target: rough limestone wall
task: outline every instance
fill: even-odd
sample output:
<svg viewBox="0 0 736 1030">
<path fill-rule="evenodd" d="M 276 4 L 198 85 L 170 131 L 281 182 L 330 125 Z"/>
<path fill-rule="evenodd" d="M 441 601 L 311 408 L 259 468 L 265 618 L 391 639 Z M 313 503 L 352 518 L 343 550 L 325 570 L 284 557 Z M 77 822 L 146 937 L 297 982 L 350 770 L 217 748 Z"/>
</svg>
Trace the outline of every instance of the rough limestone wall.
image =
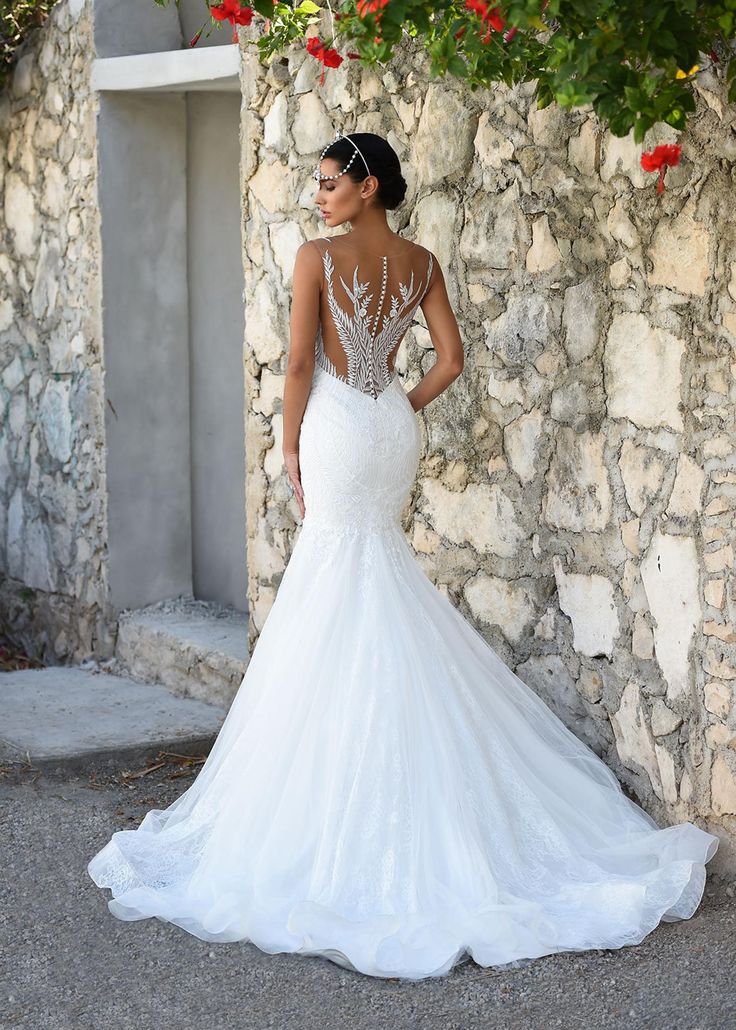
<svg viewBox="0 0 736 1030">
<path fill-rule="evenodd" d="M 736 260 L 733 194 L 736 118 L 715 78 L 702 79 L 698 108 L 683 143 L 683 164 L 669 171 L 663 196 L 639 166 L 641 147 L 603 131 L 592 110 L 536 109 L 529 86 L 470 92 L 454 81 L 428 81 L 425 58 L 411 45 L 380 74 L 347 60 L 318 87 L 318 63 L 297 48 L 265 70 L 250 49 L 243 47 L 242 178 L 246 283 L 247 485 L 252 640 L 271 606 L 299 524 L 297 504 L 288 500 L 281 453 L 281 405 L 288 338 L 290 275 L 295 250 L 302 240 L 331 232 L 315 219 L 311 173 L 319 150 L 341 129 L 386 134 L 404 160 L 409 192 L 405 206 L 390 215 L 392 227 L 433 250 L 442 264 L 467 348 L 464 374 L 420 415 L 426 445 L 415 494 L 405 513 L 404 527 L 427 573 L 517 673 L 610 765 L 635 798 L 662 823 L 691 819 L 722 835 L 717 864 L 736 868 L 736 750 L 734 593 Z M 407 390 L 433 362 L 427 330 L 419 325 L 408 336 L 397 361 Z M 645 147 L 676 138 L 664 125 L 649 134 Z"/>
<path fill-rule="evenodd" d="M 93 48 L 91 4 L 82 0 L 62 0 L 25 46 L 8 89 L 0 98 L 0 187 L 5 195 L 0 211 L 0 627 L 33 654 L 51 662 L 111 654 L 110 613 L 106 613 L 106 537 L 103 384 L 101 345 L 99 216 L 96 195 L 96 96 L 88 88 Z"/>
</svg>

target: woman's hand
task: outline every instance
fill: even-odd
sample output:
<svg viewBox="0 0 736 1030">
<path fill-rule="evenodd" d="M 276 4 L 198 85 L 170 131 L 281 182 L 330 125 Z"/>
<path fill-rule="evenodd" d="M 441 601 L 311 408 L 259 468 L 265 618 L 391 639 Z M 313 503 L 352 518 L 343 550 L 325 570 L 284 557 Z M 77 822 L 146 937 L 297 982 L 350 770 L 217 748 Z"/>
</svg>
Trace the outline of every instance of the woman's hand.
<svg viewBox="0 0 736 1030">
<path fill-rule="evenodd" d="M 301 483 L 298 451 L 283 451 L 284 463 L 289 480 L 293 488 L 296 499 L 303 519 L 305 514 L 305 508 L 303 492 Z"/>
</svg>

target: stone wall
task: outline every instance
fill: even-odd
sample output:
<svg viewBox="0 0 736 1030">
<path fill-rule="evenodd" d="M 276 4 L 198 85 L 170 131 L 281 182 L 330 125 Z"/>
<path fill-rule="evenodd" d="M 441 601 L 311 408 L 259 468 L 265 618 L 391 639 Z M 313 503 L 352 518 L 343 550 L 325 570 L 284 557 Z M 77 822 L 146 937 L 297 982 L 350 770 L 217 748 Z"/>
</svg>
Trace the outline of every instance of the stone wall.
<svg viewBox="0 0 736 1030">
<path fill-rule="evenodd" d="M 99 215 L 96 194 L 96 96 L 89 89 L 90 64 L 94 55 L 90 4 L 80 0 L 63 0 L 54 7 L 46 23 L 28 39 L 16 65 L 10 88 L 0 97 L 0 185 L 5 197 L 0 213 L 0 571 L 0 628 L 41 659 L 63 661 L 110 654 L 112 615 L 107 609 L 103 369 L 101 351 Z"/>
<path fill-rule="evenodd" d="M 404 515 L 405 530 L 427 574 L 502 656 L 612 768 L 651 815 L 664 822 L 692 819 L 724 837 L 716 862 L 736 869 L 736 645 L 733 559 L 736 500 L 736 261 L 733 195 L 736 120 L 715 77 L 700 78 L 698 108 L 683 142 L 683 164 L 669 172 L 662 197 L 637 163 L 641 147 L 606 133 L 590 110 L 535 109 L 529 86 L 470 92 L 453 80 L 429 80 L 425 58 L 410 44 L 384 71 L 347 61 L 318 87 L 319 65 L 298 46 L 266 68 L 243 46 L 242 162 L 243 256 L 246 279 L 246 428 L 250 638 L 253 643 L 271 606 L 299 526 L 297 504 L 287 498 L 281 453 L 281 400 L 286 362 L 291 269 L 298 244 L 325 231 L 314 215 L 312 167 L 336 128 L 384 133 L 403 158 L 410 194 L 391 220 L 393 228 L 431 248 L 442 265 L 466 345 L 465 373 L 419 415 L 426 446 L 415 491 Z M 0 100 L 0 237 L 0 622 L 35 655 L 57 662 L 110 654 L 115 617 L 109 607 L 95 94 L 88 89 L 93 47 L 89 1 L 61 0 L 20 57 L 10 90 Z M 435 359 L 420 315 L 396 361 L 408 390 Z M 644 145 L 673 140 L 676 134 L 658 126 Z"/>
<path fill-rule="evenodd" d="M 430 248 L 440 260 L 465 341 L 465 373 L 419 415 L 426 444 L 415 493 L 405 513 L 405 529 L 428 575 L 503 657 L 606 762 L 652 815 L 665 822 L 693 819 L 725 838 L 717 862 L 736 864 L 731 843 L 736 835 L 736 648 L 734 587 L 736 263 L 733 193 L 736 119 L 713 75 L 700 79 L 698 109 L 683 140 L 683 164 L 669 171 L 663 196 L 639 166 L 640 146 L 604 131 L 591 110 L 536 109 L 529 86 L 469 92 L 456 81 L 429 81 L 425 57 L 410 45 L 381 72 L 347 60 L 318 86 L 319 65 L 298 46 L 266 69 L 244 45 L 242 117 L 246 339 L 249 577 L 253 640 L 273 601 L 300 522 L 296 502 L 287 498 L 281 451 L 281 402 L 286 362 L 291 267 L 297 245 L 326 231 L 314 215 L 312 168 L 336 128 L 385 134 L 402 157 L 410 189 L 404 206 L 389 215 L 392 228 Z M 396 359 L 408 390 L 435 360 L 420 317 Z M 644 147 L 676 139 L 667 126 L 651 131 Z"/>
</svg>

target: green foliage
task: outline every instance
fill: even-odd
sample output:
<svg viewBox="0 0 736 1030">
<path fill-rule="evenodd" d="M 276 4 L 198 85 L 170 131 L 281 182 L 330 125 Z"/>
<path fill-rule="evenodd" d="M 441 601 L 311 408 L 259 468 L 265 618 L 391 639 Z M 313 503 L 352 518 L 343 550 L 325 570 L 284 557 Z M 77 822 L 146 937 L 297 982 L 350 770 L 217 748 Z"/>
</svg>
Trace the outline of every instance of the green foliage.
<svg viewBox="0 0 736 1030">
<path fill-rule="evenodd" d="M 464 80 L 472 90 L 499 82 L 507 84 L 534 81 L 539 108 L 554 101 L 567 108 L 589 104 L 615 135 L 623 136 L 633 129 L 635 141 L 642 142 L 647 130 L 660 121 L 681 130 L 686 127 L 688 113 L 696 109 L 692 83 L 699 70 L 712 64 L 726 70 L 730 101 L 736 100 L 736 67 L 732 46 L 736 16 L 736 0 L 704 2 L 697 0 L 503 0 L 485 7 L 503 18 L 502 32 L 492 27 L 462 0 L 431 2 L 424 0 L 392 0 L 371 12 L 352 0 L 332 1 L 333 21 L 333 37 L 324 42 L 343 53 L 346 47 L 358 53 L 365 64 L 385 64 L 406 34 L 421 42 L 430 58 L 430 77 L 451 75 Z M 262 58 L 268 60 L 282 52 L 284 36 L 278 26 L 280 3 L 271 15 L 270 28 L 257 39 Z M 253 7 L 266 16 L 271 9 L 271 0 L 256 0 Z M 290 42 L 299 31 L 294 25 L 294 13 L 288 12 Z"/>
<path fill-rule="evenodd" d="M 17 49 L 29 33 L 43 24 L 56 0 L 0 0 L 0 90 L 4 88 L 13 66 Z"/>
<path fill-rule="evenodd" d="M 728 65 L 729 99 L 736 100 L 736 74 L 731 45 L 736 14 L 736 0 L 704 3 L 697 0 L 548 0 L 504 0 L 494 6 L 505 22 L 505 31 L 487 31 L 479 16 L 466 9 L 465 2 L 427 3 L 422 0 L 392 0 L 384 12 L 361 19 L 356 16 L 354 3 L 341 3 L 340 32 L 350 35 L 356 50 L 369 62 L 387 59 L 405 31 L 410 30 L 423 41 L 431 60 L 431 76 L 449 74 L 465 79 L 472 89 L 498 82 L 514 83 L 534 80 L 539 108 L 554 101 L 566 108 L 589 104 L 615 135 L 623 136 L 633 129 L 636 141 L 641 143 L 647 130 L 660 120 L 682 130 L 695 106 L 692 84 L 697 72 L 687 75 L 694 65 Z M 371 41 L 379 33 L 383 41 L 380 46 Z M 517 30 L 511 39 L 510 27 Z"/>
<path fill-rule="evenodd" d="M 505 0 L 468 9 L 464 0 L 384 0 L 384 5 L 352 0 L 252 0 L 256 23 L 262 30 L 255 41 L 262 61 L 269 62 L 316 25 L 329 24 L 329 35 L 321 41 L 344 57 L 349 50 L 368 65 L 385 64 L 405 37 L 410 36 L 427 50 L 431 78 L 450 75 L 465 81 L 472 90 L 498 83 L 534 82 L 538 107 L 554 102 L 568 108 L 589 104 L 615 135 L 624 136 L 632 129 L 637 143 L 656 122 L 664 122 L 682 131 L 695 107 L 693 82 L 699 70 L 712 64 L 726 73 L 729 101 L 736 101 L 736 63 L 732 49 L 736 25 L 736 0 Z M 2 62 L 0 80 L 9 68 L 15 50 L 29 29 L 42 23 L 55 0 L 2 0 Z M 203 32 L 231 30 L 229 22 L 216 20 L 210 13 L 211 0 L 203 0 Z M 482 19 L 482 10 L 499 16 L 504 24 Z M 181 0 L 152 0 L 163 7 Z"/>
</svg>

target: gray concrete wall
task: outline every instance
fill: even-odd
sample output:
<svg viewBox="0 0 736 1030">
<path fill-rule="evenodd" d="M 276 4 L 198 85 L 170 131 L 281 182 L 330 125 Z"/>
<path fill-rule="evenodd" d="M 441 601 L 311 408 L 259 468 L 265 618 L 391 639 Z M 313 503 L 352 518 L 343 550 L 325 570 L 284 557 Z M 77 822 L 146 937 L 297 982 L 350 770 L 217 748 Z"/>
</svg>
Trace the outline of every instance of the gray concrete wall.
<svg viewBox="0 0 736 1030">
<path fill-rule="evenodd" d="M 244 611 L 247 606 L 247 573 L 246 562 L 243 338 L 244 334 L 243 273 L 240 251 L 239 198 L 239 95 L 226 93 L 194 93 L 187 96 L 187 194 L 191 425 L 193 586 L 196 598 L 230 603 Z"/>
<path fill-rule="evenodd" d="M 179 49 L 182 42 L 182 32 L 176 5 L 172 2 L 168 7 L 160 8 L 151 0 L 94 0 L 94 39 L 96 56 L 102 58 Z"/>
<path fill-rule="evenodd" d="M 176 50 L 187 46 L 190 40 L 206 21 L 208 30 L 212 20 L 202 0 L 181 0 L 178 10 L 173 0 L 165 7 L 159 7 L 151 0 L 94 0 L 95 43 L 96 57 L 108 57 Z M 232 44 L 232 27 L 227 23 L 214 25 L 208 39 L 203 31 L 196 48 Z"/>
<path fill-rule="evenodd" d="M 110 596 L 116 608 L 137 606 L 191 590 L 191 555 L 188 327 L 186 249 L 186 101 L 183 94 L 145 95 L 113 94 L 101 96 L 99 124 L 99 199 L 102 216 L 102 263 L 108 477 Z"/>
</svg>

